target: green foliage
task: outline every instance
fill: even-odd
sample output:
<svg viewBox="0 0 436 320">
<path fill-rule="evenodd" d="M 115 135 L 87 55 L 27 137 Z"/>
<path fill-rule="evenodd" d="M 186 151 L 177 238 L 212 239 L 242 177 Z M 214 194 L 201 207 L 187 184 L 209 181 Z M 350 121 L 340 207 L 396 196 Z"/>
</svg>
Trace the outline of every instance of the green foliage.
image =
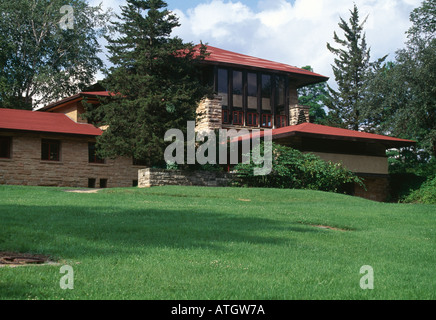
<svg viewBox="0 0 436 320">
<path fill-rule="evenodd" d="M 346 190 L 347 184 L 356 183 L 363 186 L 362 180 L 340 164 L 336 164 L 327 162 L 312 154 L 308 153 L 303 153 L 289 147 L 273 144 L 273 149 L 272 153 L 273 157 L 272 171 L 269 175 L 263 176 L 255 176 L 253 169 L 260 166 L 256 165 L 253 155 L 263 153 L 263 144 L 260 145 L 261 153 L 256 150 L 251 151 L 251 164 L 240 164 L 235 167 L 239 178 L 241 178 L 242 184 L 249 187 L 284 188 L 317 190 L 344 193 Z"/>
<path fill-rule="evenodd" d="M 100 156 L 110 158 L 124 156 L 142 160 L 149 165 L 165 164 L 163 155 L 167 144 L 163 141 L 167 129 L 176 128 L 186 131 L 186 121 L 195 119 L 195 108 L 201 98 L 207 93 L 207 89 L 200 82 L 198 63 L 205 57 L 205 46 L 201 46 L 201 54 L 195 57 L 193 43 L 183 43 L 179 37 L 171 37 L 172 29 L 179 26 L 178 20 L 166 7 L 166 2 L 158 0 L 136 1 L 131 0 L 121 7 L 122 12 L 117 21 L 112 23 L 113 37 L 107 37 L 110 60 L 113 65 L 109 70 L 105 85 L 109 91 L 117 94 L 104 102 L 98 109 L 88 109 L 87 117 L 104 124 L 109 127 L 97 141 Z"/>
<path fill-rule="evenodd" d="M 436 204 L 436 175 L 427 180 L 419 189 L 414 191 L 404 199 L 405 204 L 406 203 L 415 203 L 432 204 Z"/>
<path fill-rule="evenodd" d="M 298 89 L 298 101 L 300 105 L 310 106 L 310 114 L 311 122 L 319 124 L 325 124 L 326 119 L 327 115 L 324 109 L 325 105 L 325 101 L 327 97 L 327 84 L 324 82 L 312 85 L 311 85 Z M 310 66 L 306 66 L 302 68 L 313 72 L 313 70 Z"/>
<path fill-rule="evenodd" d="M 366 116 L 377 133 L 388 133 L 397 136 L 418 141 L 418 150 L 424 149 L 429 155 L 436 157 L 436 40 L 436 0 L 425 0 L 420 7 L 415 9 L 410 16 L 412 26 L 407 33 L 408 39 L 406 43 L 406 48 L 396 51 L 396 61 L 386 64 L 376 72 L 374 77 L 370 84 L 369 89 L 370 94 L 366 102 L 368 107 Z"/>
<path fill-rule="evenodd" d="M 344 32 L 344 39 L 341 39 L 335 31 L 334 36 L 334 40 L 341 48 L 334 48 L 328 43 L 326 48 L 336 56 L 334 61 L 333 70 L 338 87 L 337 91 L 328 86 L 329 96 L 326 103 L 330 111 L 329 124 L 354 130 L 358 130 L 365 121 L 362 114 L 365 107 L 364 100 L 368 78 L 372 68 L 376 68 L 384 61 L 386 57 L 382 58 L 375 62 L 370 63 L 370 50 L 367 46 L 366 40 L 366 36 L 363 30 L 366 19 L 361 23 L 357 6 L 354 4 L 354 10 L 350 10 L 351 16 L 348 22 L 341 18 L 339 26 Z"/>
<path fill-rule="evenodd" d="M 98 39 L 105 31 L 104 24 L 110 14 L 102 11 L 101 6 L 92 7 L 84 0 L 74 0 L 66 2 L 62 0 L 42 1 L 33 1 L 23 0 L 7 1 L 1 0 L 0 5 L 1 18 L 0 23 L 0 98 L 0 107 L 30 109 L 40 104 L 45 104 L 76 93 L 92 83 L 96 72 L 104 65 L 98 55 L 101 51 Z M 69 22 L 64 18 L 68 12 L 60 12 L 63 5 L 70 5 L 73 10 L 74 22 L 71 29 L 61 28 L 60 21 Z"/>
</svg>

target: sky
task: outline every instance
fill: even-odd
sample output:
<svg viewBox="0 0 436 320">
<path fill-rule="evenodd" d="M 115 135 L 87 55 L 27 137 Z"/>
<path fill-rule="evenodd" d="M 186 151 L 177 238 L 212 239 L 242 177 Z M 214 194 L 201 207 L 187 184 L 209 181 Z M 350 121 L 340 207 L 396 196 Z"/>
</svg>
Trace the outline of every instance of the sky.
<svg viewBox="0 0 436 320">
<path fill-rule="evenodd" d="M 396 51 L 404 46 L 406 39 L 406 32 L 410 26 L 409 15 L 413 9 L 420 6 L 422 0 L 256 0 L 167 0 L 168 8 L 176 14 L 181 25 L 173 30 L 173 34 L 178 36 L 186 42 L 200 43 L 200 41 L 215 47 L 299 67 L 310 65 L 317 73 L 330 77 L 329 84 L 335 86 L 332 66 L 335 57 L 326 47 L 327 42 L 336 47 L 333 37 L 335 30 L 341 39 L 344 35 L 338 25 L 341 17 L 348 21 L 355 2 L 359 10 L 361 21 L 368 16 L 364 29 L 368 45 L 371 49 L 371 61 L 388 55 L 388 60 L 394 60 Z M 103 6 L 113 8 L 115 12 L 119 12 L 119 6 L 126 3 L 122 0 L 109 0 L 103 2 Z M 93 0 L 89 2 L 93 5 L 102 1 Z"/>
</svg>

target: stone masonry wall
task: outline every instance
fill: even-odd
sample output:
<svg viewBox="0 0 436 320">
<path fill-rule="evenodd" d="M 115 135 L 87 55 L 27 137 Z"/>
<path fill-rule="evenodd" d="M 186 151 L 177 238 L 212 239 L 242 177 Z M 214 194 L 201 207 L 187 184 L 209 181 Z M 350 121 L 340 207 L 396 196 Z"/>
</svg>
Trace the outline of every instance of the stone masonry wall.
<svg viewBox="0 0 436 320">
<path fill-rule="evenodd" d="M 100 187 L 100 179 L 107 179 L 107 187 L 131 187 L 138 178 L 138 169 L 144 167 L 132 165 L 132 159 L 124 158 L 120 158 L 113 160 L 107 159 L 104 164 L 94 164 L 88 162 L 88 142 L 93 142 L 93 137 L 77 137 L 73 136 L 38 133 L 5 133 L 0 133 L 0 135 L 12 136 L 12 148 L 11 159 L 0 159 L 0 184 L 43 186 L 76 187 L 88 187 L 88 179 L 96 179 L 95 187 Z M 52 139 L 61 141 L 61 157 L 60 161 L 41 161 L 41 139 Z"/>
<path fill-rule="evenodd" d="M 388 177 L 362 177 L 364 181 L 363 181 L 366 187 L 366 190 L 360 186 L 356 184 L 355 186 L 354 193 L 355 196 L 375 201 L 382 202 L 387 201 L 389 193 L 389 181 Z"/>
<path fill-rule="evenodd" d="M 201 101 L 198 106 L 196 111 L 197 115 L 196 124 L 196 131 L 198 132 L 210 130 L 216 130 L 221 129 L 222 125 L 222 97 L 217 95 L 212 99 L 206 98 Z"/>
<path fill-rule="evenodd" d="M 174 170 L 152 169 L 148 168 L 139 170 L 138 177 L 138 187 L 143 188 L 158 186 L 174 185 L 183 186 L 196 186 L 219 187 L 223 187 L 228 186 L 233 179 L 233 175 L 229 173 L 206 171 L 188 171 Z"/>
</svg>

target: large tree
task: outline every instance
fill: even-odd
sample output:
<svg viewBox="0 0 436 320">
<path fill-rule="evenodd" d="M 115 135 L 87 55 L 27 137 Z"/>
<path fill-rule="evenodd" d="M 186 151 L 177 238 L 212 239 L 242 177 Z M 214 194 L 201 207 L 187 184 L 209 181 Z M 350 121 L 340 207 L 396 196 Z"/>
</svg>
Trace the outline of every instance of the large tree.
<svg viewBox="0 0 436 320">
<path fill-rule="evenodd" d="M 325 109 L 325 102 L 328 94 L 327 90 L 327 86 L 326 82 L 322 82 L 304 87 L 298 90 L 298 101 L 300 105 L 310 106 L 309 115 L 310 113 L 311 122 L 318 124 L 325 124 L 327 116 Z M 314 72 L 311 66 L 306 66 L 303 69 Z"/>
<path fill-rule="evenodd" d="M 7 108 L 19 108 L 30 109 L 40 104 L 44 104 L 68 95 L 76 93 L 93 82 L 96 73 L 102 66 L 102 61 L 98 55 L 101 51 L 98 41 L 99 36 L 104 32 L 104 23 L 107 19 L 108 13 L 103 12 L 100 6 L 92 7 L 84 0 L 73 0 L 66 2 L 62 0 L 16 0 L 12 1 L 0 0 L 0 107 Z"/>
<path fill-rule="evenodd" d="M 171 36 L 172 30 L 179 25 L 178 18 L 166 8 L 167 4 L 160 0 L 128 0 L 127 5 L 121 7 L 122 11 L 113 24 L 114 37 L 107 37 L 110 61 L 114 65 L 109 69 L 105 85 L 114 95 L 95 110 L 89 109 L 88 116 L 108 127 L 97 141 L 99 153 L 102 157 L 114 158 L 119 156 L 132 157 L 149 166 L 164 163 L 164 151 L 167 144 L 164 140 L 165 132 L 172 128 L 186 130 L 187 120 L 195 120 L 195 111 L 199 101 L 207 93 L 207 89 L 200 81 L 198 62 L 205 57 L 205 47 L 201 46 L 199 55 L 192 43 L 184 43 L 180 38 Z"/>
<path fill-rule="evenodd" d="M 373 63 L 370 62 L 370 50 L 367 45 L 365 33 L 363 31 L 366 18 L 361 23 L 358 8 L 354 4 L 354 9 L 350 11 L 351 15 L 348 22 L 341 18 L 340 19 L 339 27 L 344 31 L 344 39 L 340 38 L 334 31 L 334 41 L 341 47 L 335 48 L 327 42 L 327 47 L 336 57 L 332 66 L 337 86 L 337 91 L 328 85 L 329 97 L 326 104 L 330 111 L 330 119 L 337 119 L 331 125 L 341 126 L 349 129 L 358 130 L 365 124 L 365 120 L 362 116 L 362 111 L 366 106 L 362 103 L 365 97 L 367 81 L 371 68 L 378 66 L 384 61 L 385 57 Z"/>
<path fill-rule="evenodd" d="M 385 64 L 383 68 L 378 69 L 370 84 L 367 102 L 368 108 L 366 116 L 372 121 L 374 129 L 381 133 L 389 133 L 406 138 L 417 140 L 419 148 L 424 149 L 436 158 L 436 33 L 436 0 L 425 0 L 420 7 L 416 8 L 410 15 L 412 26 L 407 32 L 408 39 L 405 48 L 396 51 L 396 61 Z"/>
</svg>

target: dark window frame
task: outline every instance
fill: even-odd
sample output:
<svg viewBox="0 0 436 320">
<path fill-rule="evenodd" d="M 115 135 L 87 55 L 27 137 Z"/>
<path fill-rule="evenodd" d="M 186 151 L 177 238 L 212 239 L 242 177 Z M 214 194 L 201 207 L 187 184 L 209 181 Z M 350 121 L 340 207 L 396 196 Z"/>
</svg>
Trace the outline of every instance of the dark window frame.
<svg viewBox="0 0 436 320">
<path fill-rule="evenodd" d="M 285 115 L 277 115 L 276 118 L 276 127 L 279 128 L 286 127 L 287 125 L 287 116 Z"/>
<path fill-rule="evenodd" d="M 2 136 L 0 138 L 0 148 L 1 146 L 2 150 L 0 150 L 0 159 L 11 159 L 12 153 L 12 137 Z M 3 153 L 6 156 L 2 156 Z"/>
<path fill-rule="evenodd" d="M 222 109 L 222 124 L 230 124 L 229 115 L 230 111 L 226 109 Z"/>
<path fill-rule="evenodd" d="M 248 113 L 253 113 L 252 109 L 248 109 L 248 75 L 257 75 L 257 111 L 258 117 L 257 121 L 259 128 L 262 121 L 261 115 L 270 112 L 272 116 L 271 121 L 271 128 L 280 127 L 275 124 L 278 120 L 276 116 L 280 113 L 288 116 L 288 109 L 290 92 L 289 87 L 290 81 L 288 76 L 273 72 L 257 71 L 241 68 L 235 68 L 220 66 L 214 68 L 215 91 L 219 93 L 219 89 L 218 82 L 221 81 L 218 70 L 224 75 L 223 71 L 226 71 L 227 83 L 227 87 L 220 82 L 220 88 L 225 89 L 227 95 L 228 101 L 223 101 L 223 110 L 228 110 L 228 122 L 223 115 L 222 124 L 239 125 L 249 127 L 254 127 L 248 124 L 247 117 Z M 236 108 L 233 102 L 233 92 L 234 86 L 233 81 L 235 72 L 242 72 L 242 82 L 243 106 Z M 262 108 L 262 99 L 265 98 L 266 89 L 267 90 L 271 106 L 271 110 Z M 242 124 L 239 119 L 235 123 L 235 112 L 242 112 Z M 284 104 L 284 110 L 279 110 L 278 103 L 281 99 Z M 278 85 L 284 85 L 284 88 L 279 90 Z M 265 86 L 264 81 L 267 80 L 269 84 Z M 285 95 L 279 98 L 279 93 Z M 286 125 L 288 125 L 288 121 L 285 119 Z"/>
<path fill-rule="evenodd" d="M 246 115 L 246 126 L 248 126 L 257 127 L 259 123 L 259 117 L 257 112 L 247 112 Z M 254 119 L 256 121 L 253 121 L 253 117 Z"/>
<path fill-rule="evenodd" d="M 261 116 L 261 127 L 266 128 L 272 128 L 273 126 L 272 118 L 272 114 L 263 113 Z M 266 117 L 266 121 L 264 121 L 264 117 Z M 270 125 L 267 124 L 270 123 Z M 265 122 L 265 126 L 264 124 Z"/>
<path fill-rule="evenodd" d="M 98 157 L 95 151 L 95 149 L 96 143 L 90 142 L 88 144 L 88 163 L 95 164 L 105 164 L 105 159 L 102 159 Z"/>
<path fill-rule="evenodd" d="M 41 161 L 60 162 L 61 160 L 61 141 L 57 140 L 47 139 L 42 139 L 41 142 Z M 56 157 L 52 157 L 52 153 L 54 153 Z M 44 147 L 45 145 L 47 148 L 46 153 Z"/>
<path fill-rule="evenodd" d="M 244 112 L 242 111 L 233 111 L 232 116 L 232 124 L 235 125 L 243 125 L 244 123 Z M 239 121 L 235 121 L 235 114 L 238 120 Z"/>
</svg>

